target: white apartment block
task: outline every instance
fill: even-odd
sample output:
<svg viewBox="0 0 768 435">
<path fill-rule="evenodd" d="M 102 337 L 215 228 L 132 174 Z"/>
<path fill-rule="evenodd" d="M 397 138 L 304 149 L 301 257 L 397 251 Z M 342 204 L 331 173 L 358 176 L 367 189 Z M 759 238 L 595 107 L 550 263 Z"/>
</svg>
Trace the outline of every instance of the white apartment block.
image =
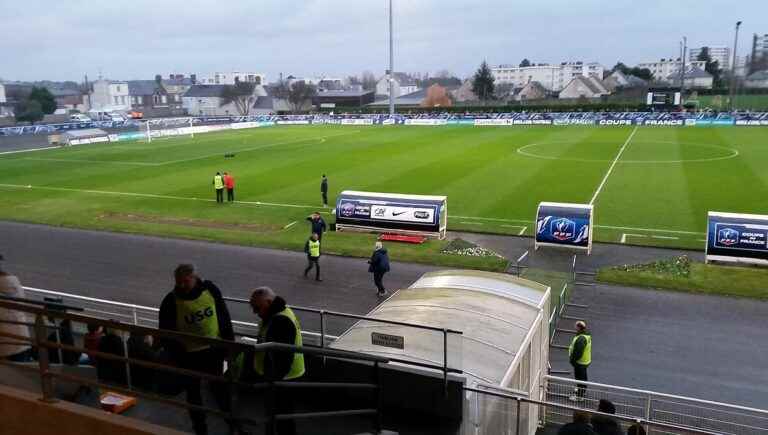
<svg viewBox="0 0 768 435">
<path fill-rule="evenodd" d="M 96 80 L 93 84 L 93 91 L 91 92 L 90 103 L 91 109 L 101 111 L 126 111 L 131 109 L 131 103 L 129 95 L 128 82 L 122 81 Z"/>
<path fill-rule="evenodd" d="M 753 41 L 751 53 L 752 58 L 757 59 L 765 57 L 768 57 L 768 34 L 759 35 L 754 33 L 753 37 Z"/>
<path fill-rule="evenodd" d="M 710 58 L 714 61 L 717 61 L 720 68 L 725 70 L 729 70 L 731 66 L 731 48 L 724 46 L 707 46 Z M 689 49 L 689 54 L 688 61 L 696 61 L 699 55 L 702 51 L 704 47 L 697 48 L 693 48 Z"/>
<path fill-rule="evenodd" d="M 599 80 L 603 78 L 604 70 L 603 66 L 595 62 L 590 63 L 576 62 L 564 62 L 558 65 L 538 65 L 526 67 L 522 67 L 511 65 L 501 65 L 491 68 L 492 73 L 497 84 L 511 84 L 516 87 L 521 87 L 530 82 L 538 82 L 545 88 L 550 91 L 560 91 L 577 76 L 596 76 Z"/>
<path fill-rule="evenodd" d="M 663 58 L 658 61 L 640 63 L 636 66 L 642 69 L 642 68 L 650 70 L 655 80 L 664 81 L 671 74 L 675 72 L 680 72 L 681 62 L 679 59 L 665 59 Z M 690 67 L 695 67 L 704 70 L 706 63 L 702 61 L 690 61 L 685 64 Z"/>
<path fill-rule="evenodd" d="M 262 85 L 266 84 L 266 78 L 265 74 L 253 72 L 246 72 L 234 71 L 232 72 L 217 72 L 209 76 L 203 78 L 198 82 L 201 84 L 212 84 L 233 85 L 237 81 L 252 83 L 258 85 Z"/>
</svg>

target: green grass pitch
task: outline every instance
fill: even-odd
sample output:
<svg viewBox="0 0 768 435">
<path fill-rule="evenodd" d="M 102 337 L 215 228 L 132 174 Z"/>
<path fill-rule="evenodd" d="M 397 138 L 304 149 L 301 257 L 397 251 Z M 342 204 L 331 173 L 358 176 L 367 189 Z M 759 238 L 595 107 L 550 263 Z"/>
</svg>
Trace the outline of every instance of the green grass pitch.
<svg viewBox="0 0 768 435">
<path fill-rule="evenodd" d="M 337 193 L 344 189 L 417 194 L 443 194 L 448 196 L 449 229 L 531 235 L 536 206 L 541 201 L 588 203 L 595 197 L 596 241 L 694 248 L 703 248 L 707 210 L 768 214 L 768 130 L 758 128 L 578 127 L 546 127 L 287 126 L 234 131 L 143 142 L 86 145 L 0 156 L 0 219 L 191 238 L 300 250 L 308 229 L 303 219 L 320 205 L 319 179 L 322 173 L 329 174 L 331 203 Z M 328 237 L 325 251 L 348 255 L 367 255 L 374 236 L 345 234 Z M 237 179 L 237 204 L 216 205 L 211 180 L 216 171 L 230 171 Z M 434 262 L 441 245 L 434 242 L 425 247 L 397 246 L 400 259 Z M 499 268 L 493 260 L 442 258 L 438 264 Z"/>
</svg>

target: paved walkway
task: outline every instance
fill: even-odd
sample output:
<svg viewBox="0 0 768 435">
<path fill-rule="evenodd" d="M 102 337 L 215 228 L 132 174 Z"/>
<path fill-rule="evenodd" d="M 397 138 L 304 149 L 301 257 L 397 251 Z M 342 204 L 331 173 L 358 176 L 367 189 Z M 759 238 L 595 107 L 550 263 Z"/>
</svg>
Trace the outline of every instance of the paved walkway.
<svg viewBox="0 0 768 435">
<path fill-rule="evenodd" d="M 321 260 L 325 282 L 319 283 L 300 277 L 305 261 L 302 253 L 122 234 L 67 229 L 27 224 L 0 222 L 0 252 L 7 257 L 7 269 L 18 275 L 25 285 L 156 307 L 172 285 L 171 272 L 177 263 L 187 261 L 196 263 L 204 276 L 219 284 L 226 295 L 246 298 L 249 290 L 258 285 L 268 285 L 285 296 L 289 303 L 363 314 L 379 303 L 364 259 L 327 256 Z M 768 351 L 765 333 L 768 328 L 768 302 L 598 285 L 577 288 L 573 302 L 590 305 L 582 314 L 589 322 L 595 337 L 595 361 L 590 373 L 591 380 L 760 407 L 768 405 Z M 698 259 L 699 253 L 662 249 L 596 244 L 591 257 L 579 256 L 578 270 L 591 269 L 605 265 L 638 262 L 685 252 Z M 462 234 L 461 236 L 512 257 L 532 249 L 532 240 L 527 238 Z M 394 289 L 408 286 L 422 274 L 436 268 L 395 262 L 387 280 L 388 287 Z M 541 250 L 528 260 L 537 267 L 563 268 L 572 256 L 561 251 Z M 567 368 L 564 351 L 552 348 L 553 368 Z M 232 307 L 237 319 L 253 319 L 245 307 Z M 314 319 L 304 319 L 305 329 L 318 330 Z M 335 324 L 336 333 L 345 325 Z"/>
</svg>

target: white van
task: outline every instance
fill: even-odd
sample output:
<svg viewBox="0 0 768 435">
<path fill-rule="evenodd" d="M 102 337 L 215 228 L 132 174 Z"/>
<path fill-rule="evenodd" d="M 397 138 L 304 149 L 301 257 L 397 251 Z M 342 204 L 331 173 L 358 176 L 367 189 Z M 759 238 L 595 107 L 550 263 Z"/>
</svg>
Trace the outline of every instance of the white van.
<svg viewBox="0 0 768 435">
<path fill-rule="evenodd" d="M 93 121 L 87 116 L 83 114 L 74 114 L 70 116 L 70 121 L 75 122 L 89 122 Z"/>
</svg>

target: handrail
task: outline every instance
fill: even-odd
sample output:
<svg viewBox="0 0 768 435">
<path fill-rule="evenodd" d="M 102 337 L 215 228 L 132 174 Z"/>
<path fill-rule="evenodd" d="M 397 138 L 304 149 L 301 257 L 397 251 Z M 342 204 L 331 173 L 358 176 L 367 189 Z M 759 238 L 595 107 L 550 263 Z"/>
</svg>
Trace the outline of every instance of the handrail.
<svg viewBox="0 0 768 435">
<path fill-rule="evenodd" d="M 313 418 L 334 416 L 371 414 L 376 415 L 376 422 L 380 421 L 379 415 L 381 408 L 361 410 L 353 409 L 312 413 L 278 414 L 272 409 L 270 418 L 259 420 L 237 417 L 231 412 L 224 412 L 205 407 L 193 405 L 133 389 L 130 376 L 130 366 L 135 365 L 163 371 L 172 371 L 177 374 L 226 383 L 231 386 L 238 386 L 252 389 L 275 388 L 335 388 L 381 390 L 381 384 L 318 382 L 287 383 L 282 381 L 276 382 L 247 383 L 232 378 L 232 371 L 222 375 L 213 375 L 149 361 L 92 350 L 48 340 L 45 332 L 44 318 L 67 319 L 76 322 L 99 325 L 127 332 L 139 332 L 159 337 L 185 341 L 200 342 L 228 349 L 227 359 L 230 364 L 239 352 L 248 349 L 260 352 L 268 351 L 301 353 L 326 357 L 368 361 L 373 363 L 377 373 L 381 363 L 388 363 L 388 359 L 383 357 L 336 349 L 297 346 L 281 343 L 261 343 L 251 346 L 241 343 L 192 335 L 178 332 L 151 328 L 76 314 L 57 309 L 41 308 L 24 300 L 14 301 L 0 299 L 0 308 L 33 314 L 37 317 L 34 324 L 35 338 L 23 337 L 0 331 L 0 337 L 17 338 L 39 349 L 38 369 L 24 366 L 19 367 L 40 372 L 43 400 L 55 400 L 51 380 L 57 377 L 77 383 L 120 391 L 188 409 L 194 409 L 222 416 L 229 421 L 237 421 L 257 424 L 282 419 Z M 101 359 L 126 363 L 126 388 L 96 381 L 79 376 L 51 371 L 49 367 L 49 349 L 86 353 Z M 9 361 L 0 361 L 0 364 L 18 366 Z"/>
<path fill-rule="evenodd" d="M 744 406 L 689 397 L 657 392 L 653 391 L 619 386 L 585 381 L 577 381 L 573 379 L 560 377 L 549 375 L 545 375 L 545 379 L 570 383 L 577 383 L 597 387 L 606 388 L 645 395 L 651 395 L 671 399 L 680 400 L 684 400 L 701 404 L 724 407 L 752 413 L 763 414 L 768 418 L 768 410 L 748 407 Z"/>
<path fill-rule="evenodd" d="M 74 299 L 106 304 L 128 308 L 144 309 L 155 312 L 159 312 L 159 309 L 151 307 L 108 300 L 101 299 L 78 295 L 31 287 L 23 286 L 23 289 L 41 293 L 64 297 Z"/>
<path fill-rule="evenodd" d="M 544 401 L 541 401 L 505 393 L 494 391 L 488 391 L 472 387 L 462 387 L 466 391 L 512 400 L 518 402 L 518 416 L 519 414 L 519 403 L 525 403 L 538 406 L 560 408 L 572 411 L 581 411 L 589 413 L 591 415 L 598 415 L 639 424 L 684 431 L 701 435 L 719 435 L 719 433 L 683 426 L 660 422 L 652 421 L 642 418 L 636 418 L 613 414 L 604 413 L 594 410 L 588 410 L 581 408 Z M 519 424 L 516 428 L 518 435 L 520 431 Z"/>
<path fill-rule="evenodd" d="M 389 320 L 354 314 L 319 309 L 299 306 L 289 305 L 292 310 L 316 313 L 317 314 L 323 314 L 360 320 L 370 321 L 411 327 L 439 332 L 445 331 L 449 333 L 462 335 L 464 332 L 455 330 L 419 324 Z M 226 297 L 225 295 L 224 300 L 233 302 L 249 304 L 249 300 L 240 298 Z"/>
<path fill-rule="evenodd" d="M 49 307 L 51 306 L 69 310 L 78 311 L 84 311 L 84 309 L 80 307 L 69 306 L 59 302 L 51 301 L 38 301 L 32 300 L 0 294 L 0 299 L 12 301 L 19 302 L 27 304 L 38 305 Z"/>
</svg>

